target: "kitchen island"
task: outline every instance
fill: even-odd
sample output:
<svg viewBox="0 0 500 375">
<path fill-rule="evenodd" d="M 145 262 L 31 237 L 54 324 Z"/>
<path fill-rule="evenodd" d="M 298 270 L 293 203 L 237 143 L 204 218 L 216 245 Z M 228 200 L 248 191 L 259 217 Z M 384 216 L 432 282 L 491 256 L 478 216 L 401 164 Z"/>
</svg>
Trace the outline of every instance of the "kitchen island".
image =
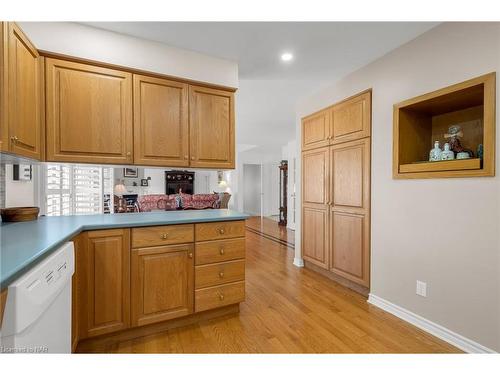
<svg viewBox="0 0 500 375">
<path fill-rule="evenodd" d="M 238 303 L 244 300 L 245 248 L 245 215 L 231 210 L 218 209 L 198 211 L 171 211 L 163 212 L 57 217 L 41 217 L 36 221 L 21 223 L 5 223 L 0 226 L 1 285 L 3 289 L 65 242 L 73 241 L 75 245 L 75 274 L 73 278 L 73 294 L 72 335 L 73 349 L 82 340 L 96 338 L 111 339 L 110 335 L 120 334 L 135 337 L 202 319 L 238 311 Z"/>
</svg>

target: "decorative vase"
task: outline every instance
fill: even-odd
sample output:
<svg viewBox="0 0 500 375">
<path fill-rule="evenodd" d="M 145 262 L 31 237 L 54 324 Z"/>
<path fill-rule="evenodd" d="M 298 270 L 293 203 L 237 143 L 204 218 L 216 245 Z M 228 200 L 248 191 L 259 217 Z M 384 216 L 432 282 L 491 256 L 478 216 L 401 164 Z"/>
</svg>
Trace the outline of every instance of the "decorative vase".
<svg viewBox="0 0 500 375">
<path fill-rule="evenodd" d="M 444 145 L 444 149 L 441 154 L 441 160 L 453 160 L 454 158 L 454 152 L 450 150 L 450 145 L 449 143 L 445 143 Z"/>
<path fill-rule="evenodd" d="M 457 152 L 457 157 L 455 158 L 460 159 L 467 159 L 471 157 L 469 153 L 465 151 L 463 151 L 458 153 Z"/>
<path fill-rule="evenodd" d="M 429 155 L 429 161 L 437 161 L 441 160 L 441 157 L 442 151 L 440 147 L 439 141 L 435 141 L 434 144 L 434 148 L 430 150 Z"/>
</svg>

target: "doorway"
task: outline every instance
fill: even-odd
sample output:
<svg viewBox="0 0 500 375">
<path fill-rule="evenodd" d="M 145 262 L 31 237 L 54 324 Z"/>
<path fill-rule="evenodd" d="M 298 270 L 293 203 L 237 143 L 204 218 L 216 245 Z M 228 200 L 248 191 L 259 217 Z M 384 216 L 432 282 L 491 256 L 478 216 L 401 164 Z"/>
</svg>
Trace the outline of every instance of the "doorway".
<svg viewBox="0 0 500 375">
<path fill-rule="evenodd" d="M 243 211 L 252 216 L 262 216 L 262 171 L 262 166 L 259 164 L 243 164 L 243 181 L 244 185 L 243 192 Z"/>
</svg>

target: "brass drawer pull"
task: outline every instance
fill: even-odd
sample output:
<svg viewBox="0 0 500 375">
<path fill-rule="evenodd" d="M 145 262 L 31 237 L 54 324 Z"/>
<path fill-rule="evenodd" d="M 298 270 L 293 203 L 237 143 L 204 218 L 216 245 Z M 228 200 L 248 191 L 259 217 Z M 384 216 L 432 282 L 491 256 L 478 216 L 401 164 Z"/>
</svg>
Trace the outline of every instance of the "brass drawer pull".
<svg viewBox="0 0 500 375">
<path fill-rule="evenodd" d="M 193 253 L 188 253 L 188 257 L 191 258 L 193 258 Z"/>
<path fill-rule="evenodd" d="M 225 232 L 224 228 L 219 228 L 218 230 L 219 234 L 223 235 Z"/>
<path fill-rule="evenodd" d="M 220 252 L 219 250 L 220 255 L 224 255 L 225 251 L 224 252 L 224 248 L 220 248 Z"/>
<path fill-rule="evenodd" d="M 219 296 L 220 301 L 223 301 L 224 300 L 224 296 L 221 292 L 217 292 Z"/>
<path fill-rule="evenodd" d="M 168 233 L 163 233 L 161 236 L 162 239 L 166 240 L 168 237 Z"/>
<path fill-rule="evenodd" d="M 219 278 L 221 278 L 221 280 L 224 276 L 224 272 L 221 271 L 219 274 Z"/>
</svg>

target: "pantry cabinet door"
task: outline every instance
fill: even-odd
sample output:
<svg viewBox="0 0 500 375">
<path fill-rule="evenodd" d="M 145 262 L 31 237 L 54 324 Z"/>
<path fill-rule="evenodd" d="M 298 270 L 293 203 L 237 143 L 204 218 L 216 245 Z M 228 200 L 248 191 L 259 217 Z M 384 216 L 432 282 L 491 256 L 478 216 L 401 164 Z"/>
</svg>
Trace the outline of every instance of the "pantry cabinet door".
<svg viewBox="0 0 500 375">
<path fill-rule="evenodd" d="M 139 326 L 171 319 L 191 314 L 193 310 L 194 290 L 194 244 L 174 245 L 150 248 L 134 249 L 132 253 L 132 325 Z"/>
<path fill-rule="evenodd" d="M 369 91 L 346 100 L 332 107 L 331 114 L 332 121 L 331 125 L 332 129 L 332 137 L 331 144 L 335 144 L 358 139 L 369 137 L 371 133 L 371 91 Z"/>
<path fill-rule="evenodd" d="M 368 287 L 370 271 L 369 267 L 370 247 L 370 137 L 361 140 L 353 141 L 331 146 L 331 184 L 330 182 L 332 198 L 330 210 L 330 271 L 363 286 Z"/>
<path fill-rule="evenodd" d="M 38 160 L 42 160 L 42 128 L 43 124 L 42 111 L 42 59 L 35 48 L 19 27 L 15 23 L 9 22 L 2 28 L 6 34 L 1 42 L 9 44 L 3 48 L 3 60 L 8 70 L 5 77 L 5 70 L 2 85 L 4 107 L 8 113 L 2 116 L 3 121 L 7 121 L 8 125 L 1 124 L 7 128 L 3 132 L 2 150 L 18 155 Z"/>
<path fill-rule="evenodd" d="M 190 166 L 195 167 L 218 168 L 234 168 L 235 151 L 234 94 L 228 91 L 212 89 L 198 86 L 190 86 L 190 129 L 191 147 Z"/>
<path fill-rule="evenodd" d="M 314 114 L 302 119 L 302 150 L 307 150 L 327 146 L 330 141 L 330 111 L 326 110 L 321 111 L 321 112 Z"/>
<path fill-rule="evenodd" d="M 117 70 L 86 64 L 48 58 L 46 62 L 46 114 L 47 160 L 51 161 L 93 163 L 122 164 L 133 164 L 132 105 L 132 74 Z"/>
<path fill-rule="evenodd" d="M 134 75 L 134 160 L 136 164 L 159 166 L 189 166 L 189 144 L 188 105 L 188 84 L 140 75 Z"/>
</svg>

